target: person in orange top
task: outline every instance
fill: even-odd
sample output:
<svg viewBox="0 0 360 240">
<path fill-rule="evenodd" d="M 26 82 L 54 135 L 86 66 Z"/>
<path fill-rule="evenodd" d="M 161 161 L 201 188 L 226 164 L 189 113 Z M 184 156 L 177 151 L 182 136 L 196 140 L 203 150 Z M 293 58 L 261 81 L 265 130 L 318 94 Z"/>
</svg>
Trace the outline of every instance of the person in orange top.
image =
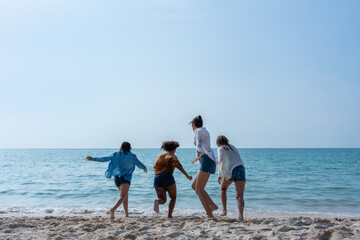
<svg viewBox="0 0 360 240">
<path fill-rule="evenodd" d="M 154 211 L 159 214 L 159 204 L 166 204 L 166 192 L 168 192 L 170 198 L 168 214 L 168 218 L 172 218 L 172 213 L 175 206 L 176 198 L 176 184 L 173 175 L 174 169 L 177 168 L 190 180 L 192 180 L 192 176 L 189 176 L 183 168 L 175 154 L 176 150 L 179 146 L 179 143 L 175 141 L 164 141 L 161 147 L 165 152 L 158 155 L 154 166 L 155 174 L 154 183 L 154 187 L 156 191 L 158 198 L 154 202 Z"/>
</svg>

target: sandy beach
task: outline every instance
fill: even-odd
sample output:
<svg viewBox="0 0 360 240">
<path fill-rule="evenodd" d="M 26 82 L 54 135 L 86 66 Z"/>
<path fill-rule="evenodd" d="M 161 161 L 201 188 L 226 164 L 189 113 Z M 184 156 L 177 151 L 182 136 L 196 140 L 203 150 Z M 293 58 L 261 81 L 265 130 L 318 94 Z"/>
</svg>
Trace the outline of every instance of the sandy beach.
<svg viewBox="0 0 360 240">
<path fill-rule="evenodd" d="M 61 216 L 57 217 L 49 216 L 43 217 L 0 217 L 0 239 L 52 239 L 56 240 L 67 239 L 258 239 L 360 239 L 360 218 L 321 218 L 299 217 L 269 217 L 265 218 L 259 217 L 249 217 L 243 222 L 237 222 L 236 219 L 227 217 L 223 218 L 219 217 L 215 220 L 208 221 L 206 218 L 195 216 L 176 216 L 172 219 L 168 219 L 164 217 L 157 217 L 135 216 L 127 218 L 119 217 L 114 220 L 110 220 L 109 217 L 101 216 L 84 217 L 80 216 Z"/>
</svg>

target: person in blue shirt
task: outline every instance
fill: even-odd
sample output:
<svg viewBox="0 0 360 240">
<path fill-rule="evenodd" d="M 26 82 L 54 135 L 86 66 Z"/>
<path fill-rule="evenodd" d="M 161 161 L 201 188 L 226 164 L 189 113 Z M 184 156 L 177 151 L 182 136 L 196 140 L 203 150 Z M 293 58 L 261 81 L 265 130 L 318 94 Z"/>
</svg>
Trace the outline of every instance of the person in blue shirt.
<svg viewBox="0 0 360 240">
<path fill-rule="evenodd" d="M 132 177 L 132 173 L 134 172 L 136 166 L 144 170 L 145 173 L 147 173 L 147 169 L 145 165 L 140 162 L 137 158 L 135 154 L 131 153 L 131 146 L 129 142 L 123 142 L 119 151 L 108 157 L 95 158 L 88 156 L 85 158 L 90 161 L 105 162 L 109 162 L 105 175 L 108 179 L 114 176 L 114 180 L 115 184 L 120 191 L 120 196 L 113 208 L 110 209 L 111 219 L 114 219 L 114 214 L 117 208 L 122 204 L 125 212 L 125 216 L 128 217 L 128 193 Z"/>
</svg>

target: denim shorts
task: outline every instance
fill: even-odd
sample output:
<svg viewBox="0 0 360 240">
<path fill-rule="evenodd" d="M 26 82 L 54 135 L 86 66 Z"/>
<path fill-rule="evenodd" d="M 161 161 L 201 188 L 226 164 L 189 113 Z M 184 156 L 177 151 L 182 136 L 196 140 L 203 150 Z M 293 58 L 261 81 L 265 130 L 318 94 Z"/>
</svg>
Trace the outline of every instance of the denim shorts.
<svg viewBox="0 0 360 240">
<path fill-rule="evenodd" d="M 121 175 L 121 177 L 117 175 L 115 176 L 114 177 L 114 182 L 117 187 L 118 187 L 122 184 L 126 183 L 130 185 L 130 181 L 126 180 L 123 175 L 122 177 Z"/>
<path fill-rule="evenodd" d="M 235 181 L 246 181 L 245 173 L 245 169 L 243 165 L 242 165 L 235 167 L 232 172 L 232 177 L 228 180 Z"/>
<path fill-rule="evenodd" d="M 163 173 L 156 175 L 155 174 L 154 183 L 154 188 L 161 187 L 166 187 L 170 186 L 175 183 L 175 180 L 172 173 L 168 172 L 167 173 Z"/>
<path fill-rule="evenodd" d="M 206 172 L 209 173 L 214 174 L 216 170 L 216 165 L 215 161 L 214 161 L 206 154 L 205 154 L 201 156 L 200 161 L 200 171 Z"/>
</svg>

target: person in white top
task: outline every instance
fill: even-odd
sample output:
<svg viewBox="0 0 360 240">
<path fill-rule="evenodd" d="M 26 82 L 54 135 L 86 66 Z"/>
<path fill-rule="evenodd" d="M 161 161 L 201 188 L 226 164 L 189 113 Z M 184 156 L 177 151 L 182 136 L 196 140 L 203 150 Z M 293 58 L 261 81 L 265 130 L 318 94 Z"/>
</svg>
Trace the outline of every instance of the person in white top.
<svg viewBox="0 0 360 240">
<path fill-rule="evenodd" d="M 212 160 L 215 162 L 216 165 L 217 161 L 214 153 L 210 145 L 210 135 L 208 131 L 207 131 L 205 127 L 198 127 L 194 129 L 195 136 L 194 137 L 194 144 L 196 147 L 196 151 L 198 154 L 195 159 L 194 161 L 196 162 L 199 161 L 201 156 L 199 155 L 205 154 Z"/>
<path fill-rule="evenodd" d="M 243 221 L 243 214 L 245 202 L 244 201 L 244 192 L 246 179 L 245 176 L 245 170 L 243 162 L 238 151 L 235 146 L 231 145 L 226 137 L 221 135 L 222 136 L 218 136 L 216 142 L 218 146 L 218 181 L 221 186 L 221 199 L 223 207 L 223 211 L 220 216 L 226 216 L 227 212 L 227 196 L 226 191 L 233 181 L 235 182 L 236 197 L 239 213 L 239 220 Z"/>
<path fill-rule="evenodd" d="M 207 214 L 208 218 L 214 218 L 212 212 L 218 209 L 218 207 L 212 200 L 208 194 L 205 190 L 205 187 L 211 174 L 214 174 L 216 170 L 216 166 L 217 162 L 214 154 L 210 146 L 210 135 L 208 131 L 203 126 L 203 121 L 201 116 L 199 115 L 190 122 L 195 133 L 194 143 L 196 147 L 196 156 L 193 162 L 200 162 L 200 169 L 193 180 L 192 187 L 196 192 Z"/>
</svg>

